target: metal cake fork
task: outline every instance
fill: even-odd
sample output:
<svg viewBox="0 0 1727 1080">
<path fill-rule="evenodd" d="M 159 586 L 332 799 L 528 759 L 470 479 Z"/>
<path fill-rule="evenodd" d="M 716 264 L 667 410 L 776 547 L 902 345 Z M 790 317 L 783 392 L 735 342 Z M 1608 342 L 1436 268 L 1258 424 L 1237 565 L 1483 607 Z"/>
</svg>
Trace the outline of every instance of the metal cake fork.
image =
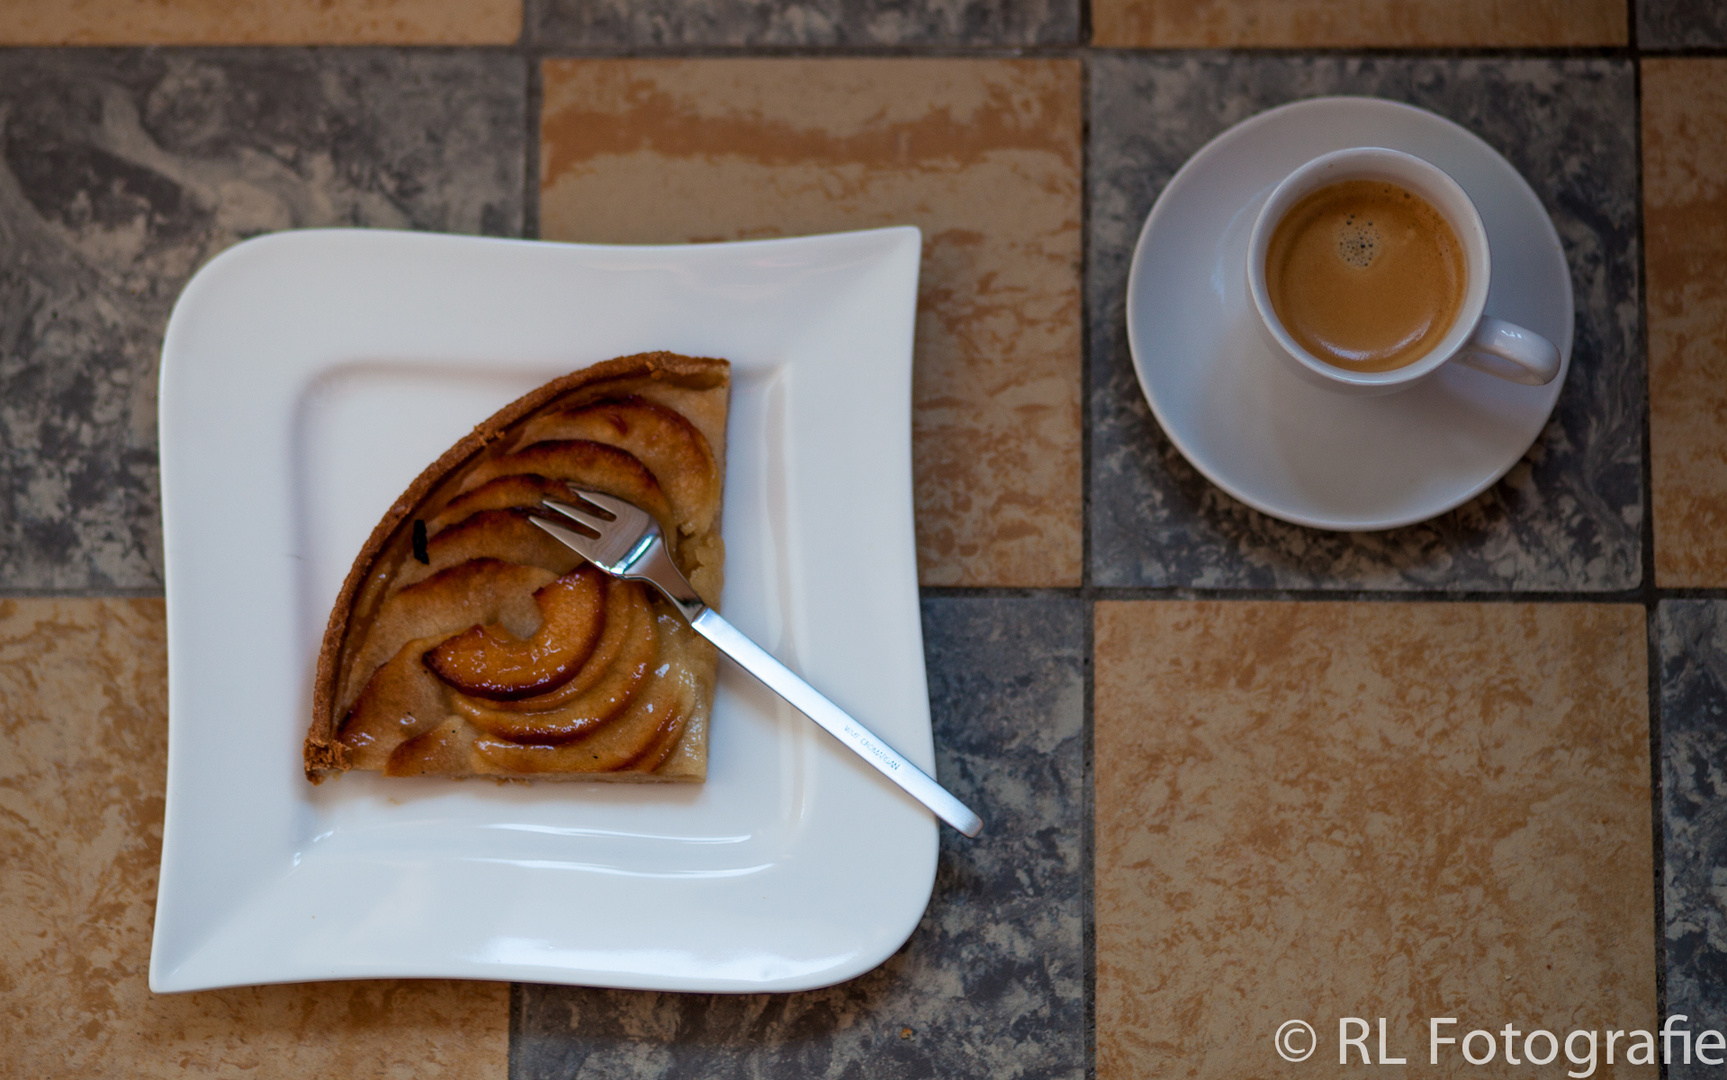
<svg viewBox="0 0 1727 1080">
<path fill-rule="evenodd" d="M 572 487 L 572 492 L 599 512 L 547 498 L 542 504 L 596 535 L 592 536 L 535 516 L 532 522 L 611 576 L 647 582 L 655 587 L 684 615 L 693 629 L 938 816 L 970 838 L 982 832 L 983 820 L 934 780 L 706 605 L 668 555 L 662 531 L 654 517 L 632 504 L 613 497 Z"/>
</svg>

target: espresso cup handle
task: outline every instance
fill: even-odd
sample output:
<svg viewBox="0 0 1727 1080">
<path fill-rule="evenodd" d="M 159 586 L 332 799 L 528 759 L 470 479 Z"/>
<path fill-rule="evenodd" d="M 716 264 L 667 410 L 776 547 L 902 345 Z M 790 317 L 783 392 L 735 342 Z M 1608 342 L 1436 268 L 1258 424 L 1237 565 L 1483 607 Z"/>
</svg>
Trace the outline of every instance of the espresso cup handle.
<svg viewBox="0 0 1727 1080">
<path fill-rule="evenodd" d="M 1509 381 L 1532 386 L 1546 385 L 1556 377 L 1560 369 L 1560 356 L 1555 346 L 1545 338 L 1529 330 L 1495 318 L 1484 316 L 1456 358 L 1459 363 Z"/>
</svg>

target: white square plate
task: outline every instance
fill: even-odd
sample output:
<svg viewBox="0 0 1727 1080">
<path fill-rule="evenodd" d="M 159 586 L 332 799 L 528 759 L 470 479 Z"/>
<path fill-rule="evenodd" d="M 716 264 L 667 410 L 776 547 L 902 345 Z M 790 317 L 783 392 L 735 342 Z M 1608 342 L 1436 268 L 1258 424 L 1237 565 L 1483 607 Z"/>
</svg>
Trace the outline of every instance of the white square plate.
<svg viewBox="0 0 1727 1080">
<path fill-rule="evenodd" d="M 187 285 L 169 323 L 162 358 L 160 425 L 168 607 L 170 734 L 165 834 L 150 975 L 153 991 L 360 977 L 455 977 L 690 991 L 789 991 L 840 982 L 880 964 L 915 928 L 932 888 L 938 835 L 931 815 L 736 668 L 722 662 L 707 783 L 697 786 L 462 783 L 349 774 L 314 788 L 300 763 L 317 646 L 342 577 L 372 526 L 422 467 L 494 410 L 548 379 L 606 358 L 654 349 L 724 357 L 735 365 L 724 512 L 726 617 L 933 774 L 912 530 L 909 389 L 920 232 L 899 228 L 801 239 L 695 246 L 615 248 L 358 230 L 288 232 L 252 240 L 217 257 Z"/>
</svg>

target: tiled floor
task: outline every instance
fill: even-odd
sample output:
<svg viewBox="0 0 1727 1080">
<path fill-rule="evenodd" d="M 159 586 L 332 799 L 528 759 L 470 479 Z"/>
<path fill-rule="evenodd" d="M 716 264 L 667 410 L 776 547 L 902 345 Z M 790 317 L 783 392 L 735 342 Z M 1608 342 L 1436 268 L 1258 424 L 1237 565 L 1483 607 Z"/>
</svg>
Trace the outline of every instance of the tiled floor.
<svg viewBox="0 0 1727 1080">
<path fill-rule="evenodd" d="M 1425 1067 L 1427 1017 L 1458 1016 L 1459 1028 L 1648 1029 L 1662 1011 L 1727 1030 L 1727 397 L 1727 16 L 1704 0 L 1205 0 L 647 0 L 22 1 L 0 15 L 0 721 L 0 1055 L 23 1076 L 998 1077 L 1232 1077 L 1372 1072 L 1328 1064 L 1338 1016 L 1387 1017 L 1388 1052 Z M 925 230 L 913 397 L 915 491 L 925 639 L 941 776 L 991 823 L 979 842 L 944 834 L 934 897 L 912 939 L 881 968 L 840 987 L 796 995 L 712 997 L 477 983 L 318 984 L 156 997 L 144 985 L 164 790 L 165 677 L 154 375 L 168 310 L 194 270 L 236 240 L 270 230 L 336 223 L 619 243 L 782 235 L 896 223 Z M 1438 111 L 1480 135 L 1525 175 L 1558 226 L 1578 303 L 1573 367 L 1552 422 L 1502 484 L 1438 521 L 1381 534 L 1332 535 L 1281 524 L 1242 507 L 1195 474 L 1156 427 L 1135 382 L 1122 327 L 1126 266 L 1145 214 L 1180 163 L 1221 130 L 1271 105 L 1319 94 L 1374 94 Z M 1272 1034 L 1297 1017 L 1319 1027 L 1322 1053 L 1302 1067 L 1277 1057 Z M 1532 1075 L 1450 1057 L 1445 1075 Z M 1709 1065 L 1674 1062 L 1669 1077 L 1714 1076 Z M 1622 1061 L 1594 1075 L 1657 1075 Z"/>
</svg>

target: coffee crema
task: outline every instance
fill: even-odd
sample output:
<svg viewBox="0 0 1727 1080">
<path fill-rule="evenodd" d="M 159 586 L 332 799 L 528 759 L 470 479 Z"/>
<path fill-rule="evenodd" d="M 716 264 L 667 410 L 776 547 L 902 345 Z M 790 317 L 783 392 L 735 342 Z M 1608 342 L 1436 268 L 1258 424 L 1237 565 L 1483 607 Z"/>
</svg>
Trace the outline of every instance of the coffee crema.
<svg viewBox="0 0 1727 1080">
<path fill-rule="evenodd" d="M 1426 356 L 1453 327 L 1468 287 L 1463 248 L 1448 222 L 1428 201 L 1401 186 L 1384 180 L 1348 180 L 1322 187 L 1299 200 L 1278 223 L 1267 246 L 1265 271 L 1267 292 L 1276 315 L 1296 342 L 1319 359 L 1348 371 L 1375 372 L 1396 369 Z"/>
</svg>

